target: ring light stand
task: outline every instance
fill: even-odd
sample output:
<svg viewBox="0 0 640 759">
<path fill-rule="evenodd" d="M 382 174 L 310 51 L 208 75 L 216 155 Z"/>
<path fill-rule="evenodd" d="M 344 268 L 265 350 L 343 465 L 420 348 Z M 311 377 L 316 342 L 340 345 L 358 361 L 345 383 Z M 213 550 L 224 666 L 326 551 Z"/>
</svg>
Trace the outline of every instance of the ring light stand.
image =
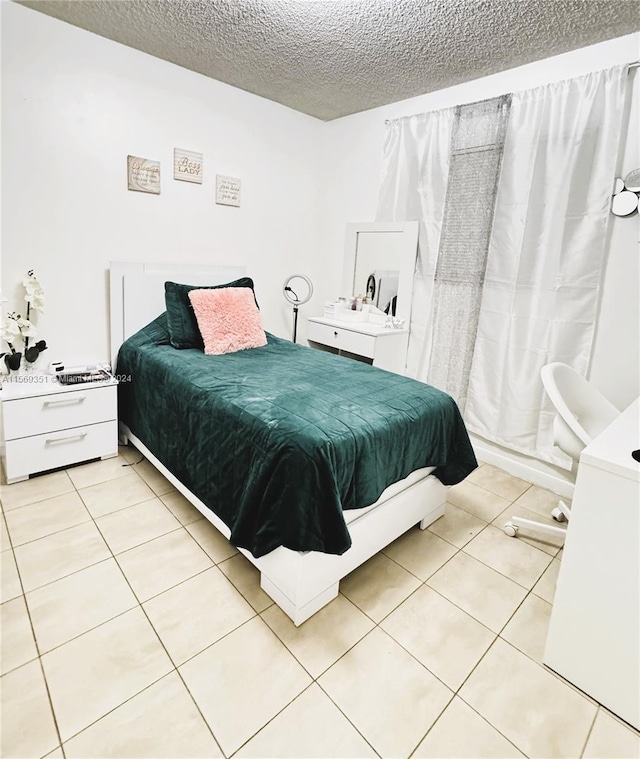
<svg viewBox="0 0 640 759">
<path fill-rule="evenodd" d="M 289 303 L 293 305 L 293 342 L 296 342 L 297 329 L 298 311 L 299 306 L 309 301 L 313 293 L 313 286 L 311 281 L 306 275 L 291 275 L 285 280 L 282 291 L 285 298 Z M 302 279 L 306 284 L 307 288 L 307 292 L 305 296 L 299 297 L 296 291 L 293 290 L 289 283 L 296 279 Z"/>
</svg>

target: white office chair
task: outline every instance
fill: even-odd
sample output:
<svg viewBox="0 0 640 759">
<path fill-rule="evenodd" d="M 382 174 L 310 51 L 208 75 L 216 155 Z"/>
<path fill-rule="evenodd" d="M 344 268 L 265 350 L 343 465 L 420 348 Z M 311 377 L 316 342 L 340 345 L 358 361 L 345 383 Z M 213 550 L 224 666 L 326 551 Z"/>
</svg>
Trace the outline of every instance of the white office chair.
<svg viewBox="0 0 640 759">
<path fill-rule="evenodd" d="M 591 384 L 573 369 L 565 364 L 556 362 L 547 365 L 541 369 L 541 377 L 544 388 L 557 413 L 553 423 L 554 444 L 573 459 L 575 467 L 583 449 L 619 415 L 620 411 L 612 404 Z M 519 517 L 514 516 L 504 527 L 505 534 L 511 537 L 516 537 L 519 527 L 528 528 L 549 536 L 565 536 L 566 527 L 554 526 Z M 570 518 L 570 509 L 563 501 L 559 501 L 558 506 L 551 513 L 553 518 L 560 523 Z"/>
</svg>

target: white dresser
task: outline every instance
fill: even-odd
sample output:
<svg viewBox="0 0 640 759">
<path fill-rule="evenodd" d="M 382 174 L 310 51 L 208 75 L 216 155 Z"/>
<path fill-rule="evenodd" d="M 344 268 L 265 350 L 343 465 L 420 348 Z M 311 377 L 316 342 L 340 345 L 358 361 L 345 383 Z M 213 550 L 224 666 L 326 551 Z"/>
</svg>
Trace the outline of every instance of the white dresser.
<svg viewBox="0 0 640 759">
<path fill-rule="evenodd" d="M 54 376 L 41 374 L 14 375 L 2 384 L 0 400 L 2 406 L 3 460 L 8 484 L 26 479 L 32 474 L 96 458 L 105 458 L 117 455 L 117 382 L 114 378 L 107 381 L 68 386 L 61 385 Z"/>
<path fill-rule="evenodd" d="M 365 322 L 346 322 L 320 317 L 312 317 L 308 319 L 307 339 L 312 347 L 365 359 L 376 367 L 400 374 L 404 374 L 409 333 L 409 329 L 391 329 Z"/>
<path fill-rule="evenodd" d="M 545 650 L 544 663 L 634 727 L 640 730 L 640 464 L 633 459 L 631 453 L 640 447 L 640 399 L 627 409 L 584 450 L 580 458 L 575 491 Z"/>
</svg>

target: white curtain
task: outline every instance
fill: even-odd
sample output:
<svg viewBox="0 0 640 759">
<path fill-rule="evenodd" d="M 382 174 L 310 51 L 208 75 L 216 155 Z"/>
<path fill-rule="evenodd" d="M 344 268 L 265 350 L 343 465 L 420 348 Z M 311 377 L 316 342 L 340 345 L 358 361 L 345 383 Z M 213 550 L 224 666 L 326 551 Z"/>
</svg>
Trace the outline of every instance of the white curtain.
<svg viewBox="0 0 640 759">
<path fill-rule="evenodd" d="M 411 328 L 407 358 L 407 374 L 422 380 L 426 378 L 430 353 L 433 289 L 438 250 L 441 233 L 449 168 L 451 134 L 454 121 L 454 108 L 407 117 L 393 121 L 388 125 L 384 147 L 381 187 L 376 218 L 385 221 L 419 220 L 420 224 L 418 253 L 414 281 L 411 316 Z"/>
<path fill-rule="evenodd" d="M 551 432 L 552 409 L 546 401 L 540 379 L 540 367 L 551 361 L 564 361 L 585 375 L 589 366 L 603 274 L 611 193 L 623 118 L 628 67 L 622 66 L 512 95 L 475 342 L 464 411 L 467 428 L 483 437 L 517 451 L 566 466 L 567 460 L 553 452 Z M 410 344 L 410 374 L 426 380 L 431 347 L 429 309 L 444 209 L 449 147 L 444 123 L 451 133 L 452 111 L 444 111 L 391 123 L 387 137 L 378 219 L 419 219 L 423 222 L 419 265 L 412 312 L 421 320 Z M 415 156 L 418 160 L 412 169 L 405 165 Z M 411 120 L 421 128 L 407 128 Z"/>
</svg>

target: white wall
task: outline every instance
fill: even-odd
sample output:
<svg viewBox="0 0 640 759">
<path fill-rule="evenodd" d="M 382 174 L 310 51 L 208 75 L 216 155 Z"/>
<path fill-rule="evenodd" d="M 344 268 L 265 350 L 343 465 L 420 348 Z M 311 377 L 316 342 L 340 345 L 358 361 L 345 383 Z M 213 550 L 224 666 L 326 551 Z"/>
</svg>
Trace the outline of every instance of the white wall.
<svg viewBox="0 0 640 759">
<path fill-rule="evenodd" d="M 316 280 L 320 269 L 317 146 L 322 122 L 12 3 L 1 1 L 2 21 L 2 284 L 4 297 L 23 296 L 19 284 L 28 268 L 34 268 L 46 291 L 46 314 L 38 317 L 42 336 L 51 347 L 43 357 L 84 364 L 108 358 L 107 270 L 110 260 L 129 260 L 243 264 L 254 279 L 266 330 L 289 337 L 292 313 L 281 295 L 282 281 L 304 263 L 304 272 Z M 161 160 L 162 186 L 160 196 L 126 190 L 126 156 L 130 154 Z M 204 185 L 197 185 L 173 180 L 173 147 L 195 150 L 204 153 Z M 242 179 L 242 206 L 236 209 L 214 203 L 216 172 Z M 317 312 L 323 300 L 319 297 L 308 306 Z"/>
<path fill-rule="evenodd" d="M 637 33 L 425 95 L 343 118 L 326 124 L 322 134 L 322 164 L 326 173 L 327 192 L 324 197 L 322 254 L 329 264 L 323 284 L 329 297 L 341 291 L 341 264 L 346 222 L 372 222 L 375 218 L 386 120 L 489 98 L 546 84 L 637 59 L 640 49 L 640 34 Z M 640 395 L 640 216 L 627 218 L 611 217 L 609 252 L 590 376 L 593 382 L 622 410 Z M 486 461 L 490 459 L 510 470 L 562 491 L 565 476 L 553 468 L 492 446 L 484 446 L 481 451 Z M 640 147 L 637 136 L 640 132 L 640 69 L 630 72 L 632 91 L 629 125 L 621 153 L 619 172 L 622 176 L 640 165 Z"/>
</svg>

